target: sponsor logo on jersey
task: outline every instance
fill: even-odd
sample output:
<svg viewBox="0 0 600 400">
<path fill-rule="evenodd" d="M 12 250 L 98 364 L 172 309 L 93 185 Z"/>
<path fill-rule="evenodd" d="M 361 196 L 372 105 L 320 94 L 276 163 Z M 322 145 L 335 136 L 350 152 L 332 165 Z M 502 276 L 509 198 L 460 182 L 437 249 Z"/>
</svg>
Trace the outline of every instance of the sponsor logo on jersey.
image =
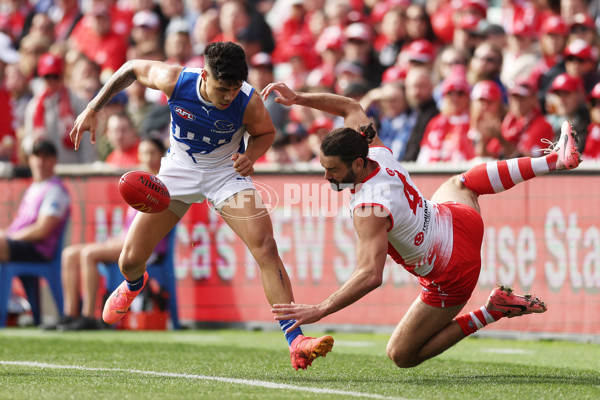
<svg viewBox="0 0 600 400">
<path fill-rule="evenodd" d="M 234 123 L 224 120 L 218 120 L 214 122 L 214 126 L 215 128 L 213 132 L 222 134 L 229 133 L 233 132 L 235 130 L 234 127 Z"/>
<path fill-rule="evenodd" d="M 196 119 L 195 115 L 188 111 L 180 107 L 175 107 L 174 110 L 178 115 L 187 120 L 194 120 Z"/>
</svg>

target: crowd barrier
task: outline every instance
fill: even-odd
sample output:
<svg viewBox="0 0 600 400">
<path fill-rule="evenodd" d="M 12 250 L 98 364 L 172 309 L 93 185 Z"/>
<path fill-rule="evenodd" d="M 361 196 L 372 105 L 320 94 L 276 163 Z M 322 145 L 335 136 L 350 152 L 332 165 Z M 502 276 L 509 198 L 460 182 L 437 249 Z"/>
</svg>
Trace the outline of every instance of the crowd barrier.
<svg viewBox="0 0 600 400">
<path fill-rule="evenodd" d="M 465 310 L 472 310 L 484 304 L 491 289 L 497 284 L 510 285 L 520 292 L 531 292 L 545 300 L 549 309 L 545 314 L 505 320 L 488 328 L 497 331 L 566 335 L 600 335 L 600 188 L 598 170 L 583 167 L 582 171 L 556 173 L 535 179 L 500 194 L 483 196 L 480 201 L 486 228 L 482 252 L 483 266 L 477 287 Z M 267 169 L 253 178 L 271 215 L 278 249 L 291 278 L 297 303 L 319 303 L 344 283 L 356 266 L 355 248 L 356 238 L 347 205 L 349 193 L 332 191 L 320 172 L 311 167 L 300 173 L 281 172 L 281 168 Z M 204 204 L 195 204 L 177 226 L 175 260 L 180 320 L 189 323 L 243 323 L 274 324 L 261 284 L 259 269 L 247 249 L 212 208 Z M 73 199 L 70 228 L 66 243 L 104 240 L 122 229 L 126 207 L 117 190 L 119 171 L 100 175 L 93 170 L 86 176 L 81 168 L 62 168 L 61 172 Z M 385 270 L 383 285 L 353 305 L 320 321 L 330 327 L 393 327 L 421 291 L 415 279 L 389 258 Z M 8 225 L 29 182 L 27 178 L 0 179 L 0 226 Z M 442 169 L 431 167 L 412 171 L 413 179 L 424 195 L 429 198 L 441 183 L 460 168 Z"/>
</svg>

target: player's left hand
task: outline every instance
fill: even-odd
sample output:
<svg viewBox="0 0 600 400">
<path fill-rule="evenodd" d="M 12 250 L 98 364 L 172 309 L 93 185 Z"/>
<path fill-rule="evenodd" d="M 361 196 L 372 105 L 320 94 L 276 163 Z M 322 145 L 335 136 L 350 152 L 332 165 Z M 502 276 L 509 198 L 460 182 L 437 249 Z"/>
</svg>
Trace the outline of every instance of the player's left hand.
<svg viewBox="0 0 600 400">
<path fill-rule="evenodd" d="M 274 304 L 272 307 L 271 312 L 277 314 L 274 318 L 276 320 L 286 320 L 295 319 L 297 322 L 285 331 L 288 333 L 301 326 L 301 325 L 313 323 L 319 321 L 323 316 L 318 305 L 296 304 L 293 303 L 289 304 Z"/>
<path fill-rule="evenodd" d="M 285 83 L 280 82 L 276 83 L 271 83 L 264 88 L 261 92 L 263 102 L 271 92 L 275 91 L 278 96 L 273 100 L 277 103 L 289 106 L 296 104 L 297 93 L 293 90 L 288 87 Z"/>
<path fill-rule="evenodd" d="M 235 162 L 233 166 L 236 172 L 245 177 L 250 175 L 254 172 L 253 163 L 246 155 L 238 153 L 232 155 L 231 160 Z"/>
</svg>

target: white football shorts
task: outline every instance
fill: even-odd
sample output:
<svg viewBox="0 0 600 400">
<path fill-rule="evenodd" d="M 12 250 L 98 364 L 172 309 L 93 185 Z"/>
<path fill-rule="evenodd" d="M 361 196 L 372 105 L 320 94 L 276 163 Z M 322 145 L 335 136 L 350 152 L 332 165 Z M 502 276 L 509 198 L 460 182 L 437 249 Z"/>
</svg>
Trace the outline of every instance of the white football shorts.
<svg viewBox="0 0 600 400">
<path fill-rule="evenodd" d="M 234 170 L 232 161 L 216 166 L 210 169 L 205 168 L 201 169 L 183 164 L 175 159 L 171 153 L 161 159 L 161 166 L 158 177 L 165 184 L 169 191 L 171 199 L 170 210 L 181 218 L 193 203 L 200 203 L 207 199 L 217 210 L 225 205 L 226 201 L 236 194 L 244 190 L 256 190 L 251 178 L 241 176 Z"/>
</svg>

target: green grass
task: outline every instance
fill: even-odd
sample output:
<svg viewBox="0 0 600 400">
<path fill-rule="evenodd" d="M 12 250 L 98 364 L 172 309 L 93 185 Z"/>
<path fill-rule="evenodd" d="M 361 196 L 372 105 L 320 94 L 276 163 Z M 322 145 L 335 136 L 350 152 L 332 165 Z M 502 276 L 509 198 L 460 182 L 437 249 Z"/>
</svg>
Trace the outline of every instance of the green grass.
<svg viewBox="0 0 600 400">
<path fill-rule="evenodd" d="M 384 353 L 388 335 L 368 334 L 335 334 L 334 352 L 325 359 L 317 359 L 308 371 L 294 371 L 290 366 L 287 348 L 281 332 L 258 332 L 223 330 L 166 332 L 105 331 L 78 333 L 43 332 L 35 329 L 0 329 L 0 362 L 19 361 L 78 367 L 69 369 L 0 363 L 0 399 L 136 399 L 324 399 L 337 399 L 368 398 L 441 399 L 600 399 L 600 345 L 568 342 L 467 339 L 445 353 L 413 369 L 397 369 Z M 293 386 L 294 388 L 266 387 L 266 382 Z M 221 377 L 225 380 L 210 380 L 205 377 Z M 316 392 L 307 392 L 298 388 L 310 388 Z M 131 370 L 152 372 L 156 374 L 136 372 Z M 252 386 L 258 380 L 261 386 Z"/>
</svg>

